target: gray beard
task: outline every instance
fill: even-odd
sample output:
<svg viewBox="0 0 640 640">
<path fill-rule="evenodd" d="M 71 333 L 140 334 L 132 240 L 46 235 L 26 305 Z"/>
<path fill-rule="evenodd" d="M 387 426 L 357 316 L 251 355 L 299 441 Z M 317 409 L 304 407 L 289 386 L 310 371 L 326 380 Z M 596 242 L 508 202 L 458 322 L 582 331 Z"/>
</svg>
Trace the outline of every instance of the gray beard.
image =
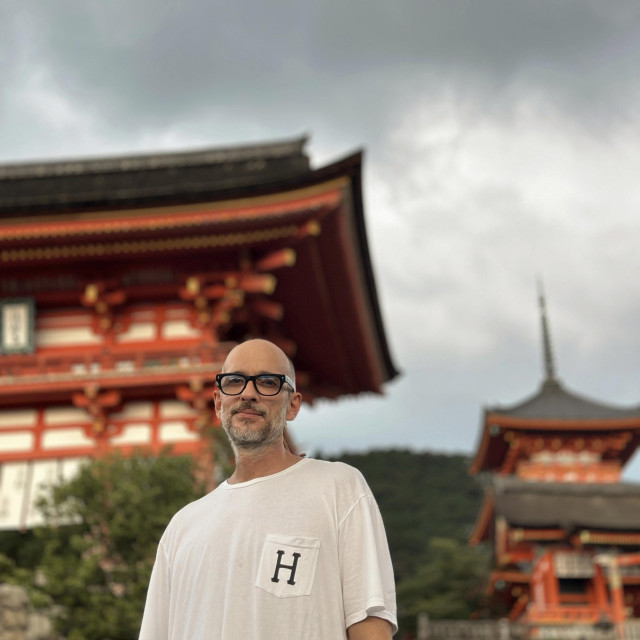
<svg viewBox="0 0 640 640">
<path fill-rule="evenodd" d="M 233 412 L 222 412 L 221 417 L 221 423 L 234 449 L 246 449 L 257 450 L 269 447 L 277 443 L 281 440 L 286 424 L 286 405 L 279 414 L 270 419 L 263 415 L 264 423 L 261 427 L 251 426 L 251 420 L 236 420 L 236 424 L 232 424 Z"/>
</svg>

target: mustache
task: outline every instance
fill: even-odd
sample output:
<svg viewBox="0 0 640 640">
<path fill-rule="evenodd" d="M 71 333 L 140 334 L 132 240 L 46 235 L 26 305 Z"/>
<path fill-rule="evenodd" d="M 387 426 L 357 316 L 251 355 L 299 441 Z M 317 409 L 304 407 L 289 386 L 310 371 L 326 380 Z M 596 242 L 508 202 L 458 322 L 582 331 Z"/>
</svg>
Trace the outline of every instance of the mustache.
<svg viewBox="0 0 640 640">
<path fill-rule="evenodd" d="M 230 414 L 234 415 L 239 412 L 243 411 L 248 410 L 255 412 L 264 417 L 266 414 L 264 410 L 257 407 L 254 403 L 250 402 L 242 402 L 231 409 Z"/>
</svg>

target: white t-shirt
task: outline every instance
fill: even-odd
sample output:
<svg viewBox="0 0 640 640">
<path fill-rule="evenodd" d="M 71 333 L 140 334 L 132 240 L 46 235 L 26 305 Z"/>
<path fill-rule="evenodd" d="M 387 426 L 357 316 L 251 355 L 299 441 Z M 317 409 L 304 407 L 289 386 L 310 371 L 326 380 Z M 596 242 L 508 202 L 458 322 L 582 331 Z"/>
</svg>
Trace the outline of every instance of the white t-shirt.
<svg viewBox="0 0 640 640">
<path fill-rule="evenodd" d="M 376 501 L 360 472 L 348 465 L 306 458 L 281 472 L 242 483 L 223 483 L 207 496 L 186 506 L 174 516 L 161 539 L 151 579 L 139 640 L 346 640 L 346 628 L 372 615 L 388 620 L 397 630 L 394 578 L 385 532 Z"/>
</svg>

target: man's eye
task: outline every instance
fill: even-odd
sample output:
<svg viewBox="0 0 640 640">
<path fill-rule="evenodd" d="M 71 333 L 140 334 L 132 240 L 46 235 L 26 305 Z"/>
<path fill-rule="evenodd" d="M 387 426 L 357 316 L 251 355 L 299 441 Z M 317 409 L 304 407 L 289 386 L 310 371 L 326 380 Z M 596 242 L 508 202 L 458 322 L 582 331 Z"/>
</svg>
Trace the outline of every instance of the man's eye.
<svg viewBox="0 0 640 640">
<path fill-rule="evenodd" d="M 264 377 L 260 379 L 261 384 L 265 386 L 266 387 L 276 387 L 279 385 L 279 381 L 277 378 L 273 377 Z"/>
<path fill-rule="evenodd" d="M 232 376 L 234 377 L 229 377 L 225 378 L 225 384 L 228 385 L 240 385 L 244 383 L 244 378 L 237 376 Z"/>
</svg>

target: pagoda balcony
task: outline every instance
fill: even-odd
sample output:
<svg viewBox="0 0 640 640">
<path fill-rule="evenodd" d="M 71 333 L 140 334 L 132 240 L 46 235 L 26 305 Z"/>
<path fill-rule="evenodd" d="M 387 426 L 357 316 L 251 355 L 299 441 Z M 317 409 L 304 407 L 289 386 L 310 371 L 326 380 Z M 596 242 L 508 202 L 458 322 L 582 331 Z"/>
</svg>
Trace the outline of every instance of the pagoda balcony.
<svg viewBox="0 0 640 640">
<path fill-rule="evenodd" d="M 542 607 L 530 606 L 527 612 L 526 617 L 527 622 L 533 624 L 551 624 L 555 625 L 572 624 L 595 624 L 600 618 L 602 614 L 601 610 L 596 607 L 587 605 L 560 605 L 558 606 L 548 606 Z"/>
</svg>

